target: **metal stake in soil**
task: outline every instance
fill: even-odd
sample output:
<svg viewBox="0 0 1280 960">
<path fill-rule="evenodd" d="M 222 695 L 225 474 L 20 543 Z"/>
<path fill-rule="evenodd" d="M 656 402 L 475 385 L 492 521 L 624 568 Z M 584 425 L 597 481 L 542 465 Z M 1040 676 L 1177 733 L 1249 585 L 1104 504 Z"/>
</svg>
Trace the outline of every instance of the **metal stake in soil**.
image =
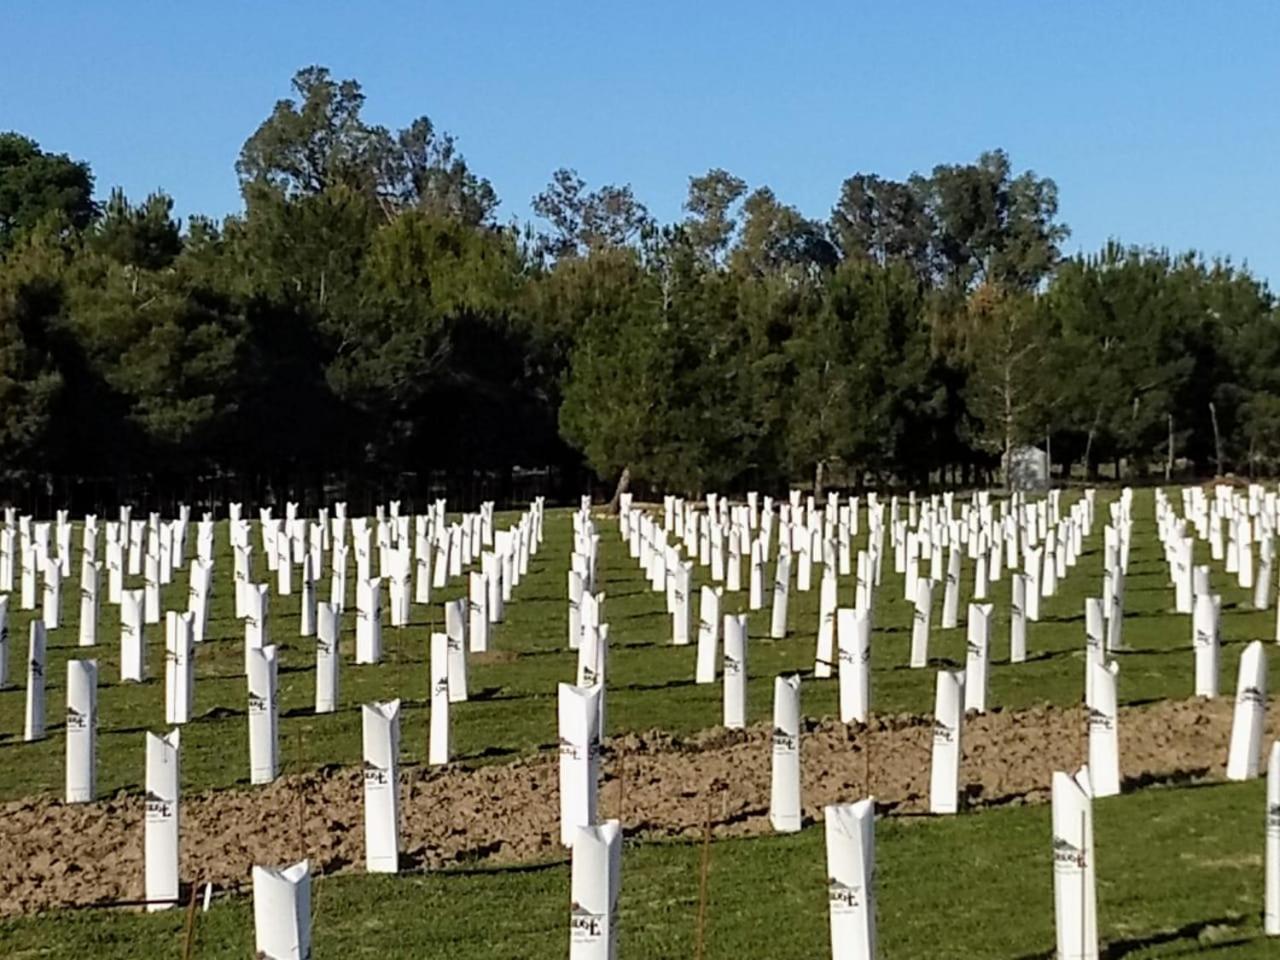
<svg viewBox="0 0 1280 960">
<path fill-rule="evenodd" d="M 697 917 L 694 960 L 703 960 L 704 953 L 710 854 L 711 828 L 711 817 L 710 802 L 708 802 L 704 825 L 699 874 L 699 899 Z"/>
<path fill-rule="evenodd" d="M 200 885 L 198 881 L 192 883 L 190 896 L 184 924 L 184 940 L 182 954 L 183 960 L 191 960 L 194 943 L 196 920 L 196 910 L 197 896 Z"/>
</svg>

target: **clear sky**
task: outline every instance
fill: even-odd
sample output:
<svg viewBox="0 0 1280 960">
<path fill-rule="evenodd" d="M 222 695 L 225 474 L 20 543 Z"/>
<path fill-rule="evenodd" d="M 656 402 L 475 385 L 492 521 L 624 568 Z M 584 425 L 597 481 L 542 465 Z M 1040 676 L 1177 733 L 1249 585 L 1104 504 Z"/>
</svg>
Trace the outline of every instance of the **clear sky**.
<svg viewBox="0 0 1280 960">
<path fill-rule="evenodd" d="M 1004 146 L 1018 170 L 1029 168 L 1058 181 L 1068 252 L 1097 249 L 1107 238 L 1229 256 L 1280 287 L 1280 2 L 1258 2 L 896 2 L 792 3 L 637 0 L 630 2 L 270 2 L 263 0 L 184 2 L 5 0 L 0 8 L 0 128 L 22 131 L 48 148 L 91 161 L 102 196 L 117 183 L 138 197 L 159 186 L 174 196 L 178 212 L 223 215 L 241 207 L 233 164 L 241 144 L 282 96 L 295 69 L 315 62 L 364 84 L 369 119 L 397 128 L 421 113 L 455 135 L 474 170 L 492 181 L 502 201 L 500 217 L 529 217 L 529 201 L 559 165 L 573 166 L 592 185 L 629 182 L 656 217 L 677 219 L 689 176 L 720 165 L 824 220 L 845 177 L 860 170 L 898 179 L 941 163 L 973 160 L 983 148 Z"/>
</svg>

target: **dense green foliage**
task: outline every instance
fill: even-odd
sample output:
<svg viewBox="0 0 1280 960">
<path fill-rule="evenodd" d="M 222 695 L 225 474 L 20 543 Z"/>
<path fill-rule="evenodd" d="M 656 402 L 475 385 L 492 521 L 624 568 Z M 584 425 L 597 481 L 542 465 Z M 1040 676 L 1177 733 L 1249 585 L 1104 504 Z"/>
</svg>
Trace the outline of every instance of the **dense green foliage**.
<svg viewBox="0 0 1280 960">
<path fill-rule="evenodd" d="M 1255 472 L 1280 462 L 1280 315 L 1267 286 L 1233 265 L 1112 243 L 1095 255 L 1064 260 L 1056 185 L 995 151 L 898 182 L 858 173 L 845 181 L 827 222 L 809 219 L 772 192 L 718 168 L 690 178 L 685 219 L 660 225 L 627 185 L 589 186 L 574 170 L 560 169 L 532 204 L 546 229 L 499 222 L 494 188 L 467 165 L 454 140 L 422 116 L 397 132 L 365 121 L 361 85 L 309 67 L 244 144 L 237 164 L 245 210 L 222 221 L 173 219 L 171 198 L 159 192 L 137 205 L 117 190 L 95 205 L 89 168 L 17 134 L 0 134 L 0 470 L 11 475 L 273 476 L 290 485 L 436 469 L 585 464 L 608 484 L 625 472 L 649 490 L 776 489 L 789 483 L 934 482 L 994 478 L 1011 447 L 1047 443 L 1059 470 Z"/>
</svg>

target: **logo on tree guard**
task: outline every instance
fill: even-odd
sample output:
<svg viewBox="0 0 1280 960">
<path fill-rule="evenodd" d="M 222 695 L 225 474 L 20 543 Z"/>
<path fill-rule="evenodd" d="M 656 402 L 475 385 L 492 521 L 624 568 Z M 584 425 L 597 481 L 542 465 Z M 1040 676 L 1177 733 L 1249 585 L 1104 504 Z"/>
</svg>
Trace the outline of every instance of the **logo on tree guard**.
<svg viewBox="0 0 1280 960">
<path fill-rule="evenodd" d="M 940 721 L 936 720 L 933 723 L 933 738 L 935 742 L 951 743 L 955 735 L 955 729 L 949 725 Z"/>
<path fill-rule="evenodd" d="M 1236 702 L 1239 704 L 1250 704 L 1260 706 L 1265 706 L 1266 699 L 1264 693 L 1256 687 L 1249 686 L 1240 691 Z"/>
<path fill-rule="evenodd" d="M 576 902 L 571 904 L 571 926 L 572 936 L 575 942 L 592 942 L 603 936 L 605 915 L 592 913 Z"/>
<path fill-rule="evenodd" d="M 861 886 L 846 884 L 834 878 L 829 878 L 828 893 L 829 905 L 837 909 L 853 909 L 861 906 Z"/>
<path fill-rule="evenodd" d="M 1063 838 L 1055 836 L 1053 840 L 1053 854 L 1055 864 L 1061 864 L 1083 869 L 1087 863 L 1084 851 Z"/>
<path fill-rule="evenodd" d="M 146 792 L 145 799 L 145 814 L 148 820 L 167 820 L 173 815 L 173 804 L 150 791 Z"/>
<path fill-rule="evenodd" d="M 790 752 L 797 749 L 798 737 L 783 730 L 775 727 L 772 734 L 772 742 L 774 750 L 780 752 Z"/>
</svg>

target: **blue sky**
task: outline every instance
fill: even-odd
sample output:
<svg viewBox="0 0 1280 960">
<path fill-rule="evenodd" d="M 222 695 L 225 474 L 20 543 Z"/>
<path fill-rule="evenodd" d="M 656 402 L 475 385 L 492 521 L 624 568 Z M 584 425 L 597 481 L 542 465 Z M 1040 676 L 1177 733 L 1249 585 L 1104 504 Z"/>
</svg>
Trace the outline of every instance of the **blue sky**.
<svg viewBox="0 0 1280 960">
<path fill-rule="evenodd" d="M 589 183 L 627 182 L 661 220 L 677 219 L 689 176 L 720 165 L 816 217 L 826 218 L 843 178 L 859 170 L 899 178 L 1002 145 L 1016 164 L 1057 180 L 1063 218 L 1073 230 L 1066 251 L 1097 249 L 1107 238 L 1227 256 L 1280 283 L 1280 59 L 1280 4 L 1160 2 L 725 3 L 389 2 L 79 2 L 6 0 L 0 10 L 0 129 L 15 129 L 93 164 L 101 194 L 117 183 L 137 197 L 160 186 L 174 196 L 178 212 L 220 215 L 240 209 L 234 162 L 241 144 L 283 95 L 296 68 L 317 62 L 364 84 L 369 119 L 396 127 L 423 113 L 455 135 L 474 169 L 494 182 L 504 218 L 529 216 L 529 201 L 559 165 L 574 166 Z"/>
</svg>

